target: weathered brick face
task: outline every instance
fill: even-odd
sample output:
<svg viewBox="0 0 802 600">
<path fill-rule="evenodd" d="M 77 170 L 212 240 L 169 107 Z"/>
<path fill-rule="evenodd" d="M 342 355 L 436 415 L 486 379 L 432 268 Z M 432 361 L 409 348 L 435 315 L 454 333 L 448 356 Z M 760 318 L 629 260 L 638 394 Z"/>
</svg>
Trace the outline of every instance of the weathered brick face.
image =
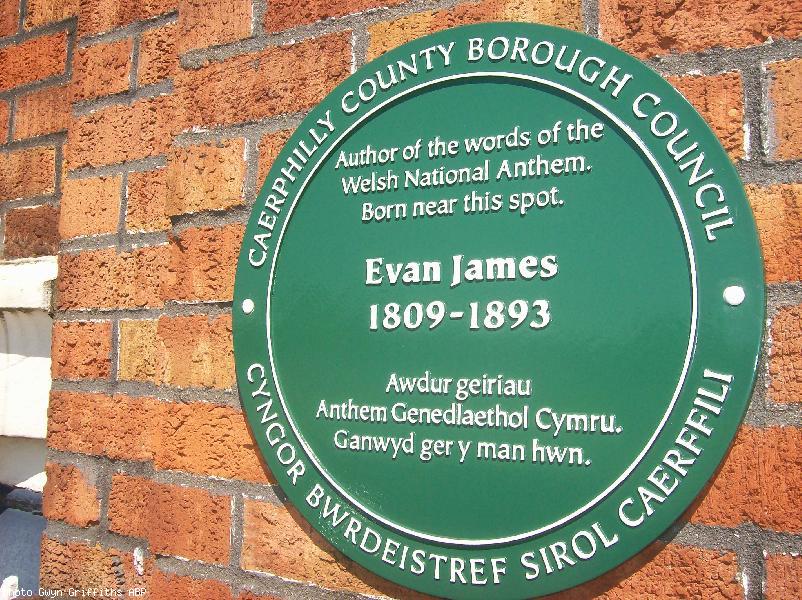
<svg viewBox="0 0 802 600">
<path fill-rule="evenodd" d="M 14 132 L 14 139 L 19 140 L 46 135 L 66 130 L 69 124 L 70 108 L 69 86 L 57 86 L 55 87 L 47 87 L 39 91 L 32 92 L 17 99 Z"/>
<path fill-rule="evenodd" d="M 39 146 L 0 154 L 0 202 L 10 200 L 23 199 L 50 194 L 55 191 L 55 149 L 51 146 Z"/>
<path fill-rule="evenodd" d="M 124 39 L 119 41 L 106 43 L 98 43 L 78 50 L 74 59 L 72 85 L 72 101 L 80 101 L 102 96 L 123 92 L 129 89 L 129 74 L 131 69 L 132 51 L 133 43 L 131 39 Z"/>
<path fill-rule="evenodd" d="M 248 209 L 280 150 L 306 112 L 362 63 L 415 38 L 453 26 L 492 21 L 537 22 L 591 33 L 645 60 L 667 78 L 706 119 L 745 180 L 765 258 L 769 321 L 752 411 L 705 496 L 685 515 L 678 538 L 667 545 L 656 543 L 611 572 L 556 598 L 734 598 L 775 600 L 800 597 L 802 530 L 802 346 L 802 125 L 802 3 L 761 0 L 599 0 L 598 13 L 582 0 L 308 0 L 0 0 L 0 235 L 3 260 L 58 254 L 59 273 L 53 303 L 52 376 L 47 443 L 50 450 L 43 513 L 54 524 L 42 540 L 41 584 L 51 589 L 146 586 L 149 597 L 257 600 L 345 593 L 404 598 L 422 597 L 372 575 L 337 552 L 281 501 L 274 479 L 260 459 L 237 398 L 233 362 L 231 307 L 236 262 Z M 134 547 L 145 552 L 140 570 L 134 566 Z"/>
<path fill-rule="evenodd" d="M 600 28 L 603 38 L 631 53 L 644 58 L 676 52 L 696 52 L 716 47 L 739 48 L 759 45 L 770 39 L 796 39 L 802 36 L 802 11 L 797 4 L 746 0 L 697 0 L 693 2 L 665 2 L 661 0 L 601 0 L 600 5 Z"/>
<path fill-rule="evenodd" d="M 97 489 L 94 482 L 97 473 L 87 474 L 76 467 L 69 465 L 62 465 L 50 462 L 46 467 L 47 483 L 43 493 L 43 513 L 46 518 L 65 522 L 80 527 L 85 527 L 98 523 L 100 511 Z"/>
<path fill-rule="evenodd" d="M 124 535 L 146 539 L 155 554 L 170 555 L 211 563 L 224 564 L 228 562 L 229 556 L 231 499 L 227 496 L 213 495 L 201 490 L 156 483 L 150 480 L 115 473 L 112 479 L 108 512 L 110 531 Z"/>
<path fill-rule="evenodd" d="M 0 49 L 0 91 L 6 91 L 17 87 L 64 73 L 66 67 L 67 47 L 67 37 L 65 33 L 60 33 L 32 38 L 18 45 L 13 45 Z"/>
<path fill-rule="evenodd" d="M 57 253 L 59 238 L 58 226 L 59 218 L 59 210 L 50 204 L 28 208 L 10 209 L 5 216 L 5 225 L 4 256 L 8 259 L 13 259 L 53 255 Z"/>
</svg>

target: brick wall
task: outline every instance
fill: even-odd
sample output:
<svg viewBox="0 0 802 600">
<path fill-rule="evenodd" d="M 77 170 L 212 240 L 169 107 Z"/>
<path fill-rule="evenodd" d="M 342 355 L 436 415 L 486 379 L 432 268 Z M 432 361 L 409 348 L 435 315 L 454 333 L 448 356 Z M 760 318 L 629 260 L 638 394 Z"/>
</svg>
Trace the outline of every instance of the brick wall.
<svg viewBox="0 0 802 600">
<path fill-rule="evenodd" d="M 613 572 L 561 597 L 660 598 L 796 598 L 802 593 L 802 123 L 802 2 L 798 0 L 487 0 L 463 3 L 453 0 L 5 0 L 0 0 L 0 214 L 4 259 L 59 253 L 60 271 L 56 298 L 45 515 L 50 521 L 42 544 L 42 584 L 49 587 L 148 586 L 151 598 L 318 598 L 383 594 L 407 598 L 412 594 L 374 577 L 333 550 L 285 505 L 251 442 L 234 388 L 230 314 L 235 260 L 250 204 L 274 156 L 307 110 L 364 61 L 410 39 L 449 26 L 491 20 L 536 21 L 586 31 L 642 58 L 676 85 L 706 117 L 739 169 L 754 209 L 766 259 L 770 326 L 751 409 L 727 460 L 703 499 L 660 541 Z M 140 571 L 132 558 L 145 550 Z"/>
</svg>

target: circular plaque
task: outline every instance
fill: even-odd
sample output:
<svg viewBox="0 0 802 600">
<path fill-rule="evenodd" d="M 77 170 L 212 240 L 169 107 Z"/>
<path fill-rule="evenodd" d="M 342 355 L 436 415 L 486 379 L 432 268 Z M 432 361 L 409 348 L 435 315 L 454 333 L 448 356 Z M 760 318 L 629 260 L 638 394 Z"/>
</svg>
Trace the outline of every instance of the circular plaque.
<svg viewBox="0 0 802 600">
<path fill-rule="evenodd" d="M 762 264 L 754 223 L 738 176 L 711 130 L 675 89 L 637 60 L 593 38 L 551 27 L 508 23 L 461 27 L 418 39 L 369 63 L 335 89 L 301 124 L 279 154 L 255 204 L 240 254 L 233 311 L 236 364 L 240 396 L 258 447 L 293 506 L 335 547 L 368 569 L 402 585 L 434 595 L 457 598 L 524 598 L 555 592 L 598 576 L 644 548 L 676 520 L 709 480 L 733 439 L 752 390 L 764 319 Z"/>
</svg>

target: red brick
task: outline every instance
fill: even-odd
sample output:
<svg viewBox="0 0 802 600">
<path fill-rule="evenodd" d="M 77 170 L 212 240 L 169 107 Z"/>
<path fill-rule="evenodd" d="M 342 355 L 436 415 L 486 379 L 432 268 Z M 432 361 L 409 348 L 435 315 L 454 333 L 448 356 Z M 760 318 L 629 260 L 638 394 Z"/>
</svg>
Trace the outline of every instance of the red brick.
<svg viewBox="0 0 802 600">
<path fill-rule="evenodd" d="M 766 575 L 764 594 L 765 600 L 788 600 L 802 598 L 802 556 L 796 555 L 771 555 L 766 557 L 765 565 Z"/>
<path fill-rule="evenodd" d="M 664 547 L 659 543 L 655 543 L 618 567 L 596 579 L 562 593 L 547 596 L 544 600 L 585 600 L 589 598 L 616 600 L 675 600 L 681 598 L 694 598 L 710 600 L 734 600 L 743 598 L 744 594 L 738 579 L 737 557 L 734 553 L 702 549 L 671 544 Z"/>
<path fill-rule="evenodd" d="M 122 321 L 120 327 L 120 359 L 119 376 L 121 380 L 142 381 L 185 388 L 198 387 L 231 388 L 235 382 L 230 314 L 210 319 L 204 314 L 178 317 L 162 317 L 157 320 Z"/>
<path fill-rule="evenodd" d="M 152 398 L 115 395 L 54 392 L 51 397 L 48 445 L 55 449 L 133 461 L 152 461 L 157 469 L 181 471 L 215 477 L 264 483 L 274 481 L 266 466 L 261 462 L 242 413 L 229 407 L 203 403 L 179 403 L 161 402 Z"/>
<path fill-rule="evenodd" d="M 48 205 L 43 205 L 37 207 L 12 209 L 6 213 L 5 221 L 4 258 L 9 259 L 24 258 L 57 254 L 59 239 L 58 230 L 59 212 L 58 208 Z"/>
<path fill-rule="evenodd" d="M 8 141 L 9 131 L 9 125 L 10 111 L 8 102 L 0 100 L 0 145 L 4 144 Z"/>
<path fill-rule="evenodd" d="M 368 51 L 368 58 L 372 59 L 402 44 L 422 36 L 452 27 L 476 23 L 496 21 L 510 21 L 542 23 L 577 30 L 582 29 L 581 0 L 543 0 L 536 2 L 524 0 L 485 0 L 480 2 L 466 2 L 449 9 L 417 13 L 391 21 L 378 23 L 369 27 L 370 41 Z"/>
<path fill-rule="evenodd" d="M 55 178 L 55 149 L 50 146 L 40 146 L 6 153 L 0 153 L 0 202 L 4 201 L 50 194 L 54 192 Z"/>
<path fill-rule="evenodd" d="M 158 169 L 160 170 L 139 173 L 131 172 L 128 177 L 126 227 L 130 231 L 158 231 L 169 230 L 171 223 L 166 214 L 167 182 L 167 169 Z"/>
<path fill-rule="evenodd" d="M 66 65 L 67 49 L 67 37 L 65 32 L 43 36 L 30 39 L 17 45 L 13 45 L 0 49 L 0 92 L 63 73 Z"/>
<path fill-rule="evenodd" d="M 59 22 L 77 15 L 79 6 L 79 0 L 27 0 L 26 7 L 26 14 L 24 22 L 25 29 L 31 29 L 53 23 Z"/>
<path fill-rule="evenodd" d="M 63 590 L 63 597 L 70 597 L 70 590 L 107 589 L 122 589 L 128 598 L 127 591 L 134 588 L 147 587 L 150 572 L 153 568 L 153 559 L 145 560 L 145 576 L 140 576 L 136 573 L 132 554 L 112 548 L 106 548 L 84 542 L 72 542 L 62 543 L 51 539 L 44 535 L 41 542 L 40 586 L 49 590 Z"/>
<path fill-rule="evenodd" d="M 117 231 L 119 217 L 121 188 L 121 176 L 111 176 L 98 178 L 66 179 L 63 183 L 63 193 L 61 201 L 59 230 L 62 240 L 81 236 L 112 233 Z"/>
<path fill-rule="evenodd" d="M 102 33 L 140 21 L 175 11 L 177 7 L 177 0 L 81 0 L 78 21 L 78 33 L 80 37 Z"/>
<path fill-rule="evenodd" d="M 199 228 L 186 230 L 172 240 L 169 266 L 164 293 L 164 300 L 201 301 L 230 301 L 233 296 L 234 279 L 237 260 L 245 226 L 238 224 L 218 228 Z"/>
<path fill-rule="evenodd" d="M 765 266 L 766 279 L 768 283 L 802 280 L 802 229 L 798 226 L 802 221 L 802 184 L 779 184 L 766 187 L 746 186 L 746 191 L 752 207 L 760 237 Z"/>
<path fill-rule="evenodd" d="M 50 520 L 59 520 L 80 527 L 85 527 L 98 523 L 100 510 L 98 494 L 95 484 L 95 473 L 85 473 L 75 466 L 48 462 L 46 466 L 46 472 L 47 482 L 43 491 L 43 515 Z"/>
<path fill-rule="evenodd" d="M 166 573 L 156 570 L 148 587 L 148 600 L 173 600 L 178 599 L 219 600 L 231 600 L 232 596 L 229 586 L 219 581 L 193 578 L 188 576 L 182 576 Z"/>
<path fill-rule="evenodd" d="M 157 156 L 166 153 L 171 143 L 171 131 L 174 115 L 171 95 L 139 100 L 130 106 L 112 106 L 77 118 L 69 129 L 65 151 L 67 167 L 71 170 L 87 167 L 94 167 Z"/>
<path fill-rule="evenodd" d="M 181 53 L 192 49 L 201 48 L 233 42 L 247 38 L 251 36 L 252 10 L 252 0 L 180 0 L 179 4 L 178 37 L 178 42 Z"/>
<path fill-rule="evenodd" d="M 775 531 L 802 532 L 802 429 L 790 427 L 773 427 L 762 429 L 744 425 L 740 431 L 728 456 L 704 499 L 691 518 L 692 522 L 733 527 L 750 522 Z"/>
<path fill-rule="evenodd" d="M 212 563 L 227 564 L 229 559 L 229 534 L 231 522 L 231 500 L 229 496 L 211 494 L 203 490 L 158 483 L 142 478 L 119 474 L 113 475 L 108 507 L 109 530 L 124 535 L 147 539 L 153 553 L 159 555 L 170 555 Z"/>
<path fill-rule="evenodd" d="M 273 163 L 293 132 L 293 130 L 283 130 L 266 134 L 261 139 L 259 145 L 258 173 L 257 178 L 259 185 L 262 185 L 266 178 Z"/>
<path fill-rule="evenodd" d="M 802 305 L 780 308 L 771 324 L 771 343 L 769 368 L 770 376 L 770 399 L 776 402 L 789 403 L 802 403 Z"/>
<path fill-rule="evenodd" d="M 53 326 L 52 339 L 52 373 L 54 379 L 106 379 L 110 376 L 111 366 L 111 323 L 107 321 L 56 321 Z"/>
<path fill-rule="evenodd" d="M 802 91 L 802 59 L 797 59 L 767 65 L 771 77 L 769 94 L 771 103 L 771 117 L 770 122 L 774 127 L 770 133 L 774 157 L 781 160 L 796 159 L 802 158 Z"/>
<path fill-rule="evenodd" d="M 233 57 L 222 61 L 209 64 L 197 70 L 180 70 L 175 79 L 177 102 L 181 112 L 176 120 L 184 127 L 221 125 L 253 121 L 284 113 L 292 113 L 313 107 L 332 89 L 350 73 L 351 54 L 349 33 L 345 32 L 320 37 L 285 46 L 268 48 L 262 51 Z"/>
<path fill-rule="evenodd" d="M 277 0 L 269 3 L 265 14 L 265 29 L 270 32 L 277 32 L 329 18 L 337 17 L 383 7 L 387 7 L 402 4 L 406 0 L 313 0 L 301 3 L 294 2 L 290 0 Z"/>
<path fill-rule="evenodd" d="M 161 295 L 169 254 L 168 246 L 139 248 L 127 253 L 118 253 L 113 249 L 86 251 L 74 254 L 60 254 L 59 259 L 59 275 L 57 287 L 57 305 L 60 310 L 92 308 L 159 307 L 163 305 Z"/>
<path fill-rule="evenodd" d="M 732 72 L 708 76 L 691 76 L 669 77 L 667 81 L 677 88 L 705 119 L 717 135 L 723 146 L 733 160 L 744 157 L 744 140 L 743 125 L 744 117 L 742 80 L 740 74 Z"/>
<path fill-rule="evenodd" d="M 166 208 L 167 214 L 171 216 L 208 210 L 223 210 L 243 204 L 244 181 L 246 168 L 245 163 L 245 141 L 241 139 L 230 139 L 221 142 L 187 147 L 174 147 L 168 156 L 167 179 L 168 194 Z"/>
<path fill-rule="evenodd" d="M 156 399 L 115 395 L 63 392 L 52 392 L 48 412 L 48 446 L 59 450 L 106 456 L 112 459 L 143 461 L 152 459 L 155 433 L 159 431 L 161 413 L 160 404 Z"/>
<path fill-rule="evenodd" d="M 335 549 L 292 509 L 292 513 L 282 506 L 246 499 L 244 509 L 244 535 L 241 560 L 241 567 L 246 570 L 269 573 L 294 580 L 312 582 L 325 588 L 351 591 L 372 595 L 388 595 L 392 597 L 409 599 L 422 597 L 407 589 L 388 582 L 362 568 Z"/>
<path fill-rule="evenodd" d="M 68 127 L 70 115 L 70 103 L 68 86 L 48 87 L 42 90 L 30 93 L 17 99 L 14 127 L 14 139 L 18 140 L 35 137 L 66 130 Z"/>
<path fill-rule="evenodd" d="M 177 40 L 177 28 L 175 24 L 168 25 L 148 30 L 142 33 L 140 44 L 138 72 L 137 76 L 139 85 L 146 85 L 156 83 L 166 78 L 173 77 L 178 69 L 178 54 L 176 46 Z"/>
<path fill-rule="evenodd" d="M 74 102 L 128 91 L 132 56 L 132 40 L 128 38 L 121 40 L 107 43 L 100 43 L 76 50 L 73 70 L 72 89 L 72 98 Z"/>
<path fill-rule="evenodd" d="M 160 442 L 155 449 L 154 465 L 160 469 L 177 470 L 230 479 L 236 479 L 267 483 L 268 478 L 259 458 L 259 452 L 249 433 L 243 414 L 230 408 L 203 403 L 186 404 L 164 404 L 164 413 L 161 424 Z"/>
<path fill-rule="evenodd" d="M 0 0 L 0 37 L 12 35 L 16 32 L 18 28 L 20 4 L 19 0 Z"/>
<path fill-rule="evenodd" d="M 600 0 L 600 27 L 602 38 L 639 57 L 648 57 L 676 52 L 694 52 L 714 47 L 741 48 L 763 44 L 770 39 L 794 39 L 802 35 L 802 8 L 796 4 L 767 1 L 741 0 L 698 0 L 694 2 L 681 2 L 658 0 Z"/>
</svg>

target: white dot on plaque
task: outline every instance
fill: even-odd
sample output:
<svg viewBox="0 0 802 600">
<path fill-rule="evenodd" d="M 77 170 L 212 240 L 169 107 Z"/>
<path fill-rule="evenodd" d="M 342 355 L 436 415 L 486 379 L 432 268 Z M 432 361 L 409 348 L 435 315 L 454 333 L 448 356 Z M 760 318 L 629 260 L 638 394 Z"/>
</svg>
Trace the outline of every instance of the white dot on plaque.
<svg viewBox="0 0 802 600">
<path fill-rule="evenodd" d="M 584 463 L 586 467 L 587 466 L 589 466 L 593 463 L 592 462 L 590 459 L 586 459 Z"/>
<path fill-rule="evenodd" d="M 740 286 L 728 286 L 723 293 L 724 300 L 731 306 L 738 306 L 744 301 L 745 297 L 745 293 L 744 289 Z"/>
<path fill-rule="evenodd" d="M 618 426 L 617 426 L 615 430 L 616 435 L 617 434 L 619 434 L 623 431 L 622 427 Z"/>
<path fill-rule="evenodd" d="M 249 298 L 242 301 L 242 309 L 245 314 L 251 314 L 253 311 L 255 307 L 254 301 Z"/>
</svg>

